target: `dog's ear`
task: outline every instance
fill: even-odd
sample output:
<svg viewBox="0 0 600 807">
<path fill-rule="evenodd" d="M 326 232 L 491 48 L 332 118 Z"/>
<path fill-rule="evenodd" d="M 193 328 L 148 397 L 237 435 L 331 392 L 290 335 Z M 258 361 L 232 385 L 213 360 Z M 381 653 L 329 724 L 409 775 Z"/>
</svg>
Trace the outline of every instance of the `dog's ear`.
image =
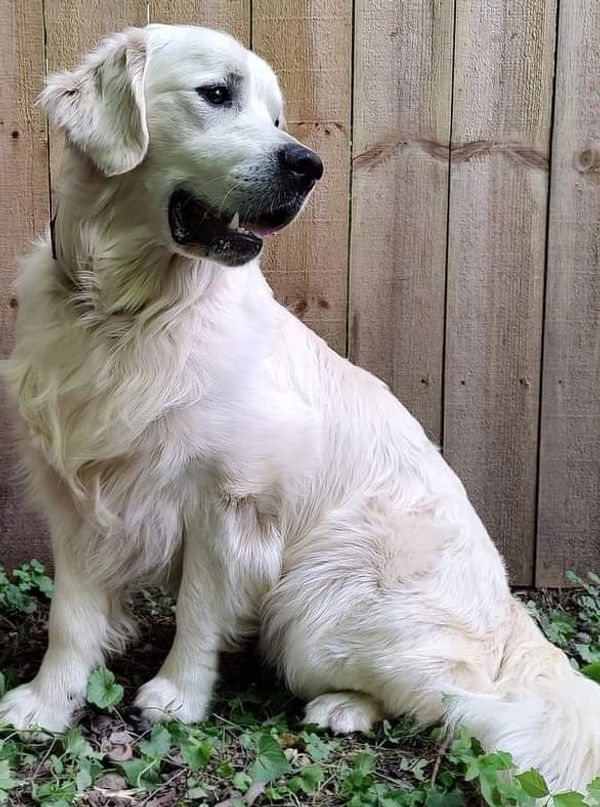
<svg viewBox="0 0 600 807">
<path fill-rule="evenodd" d="M 65 132 L 68 141 L 89 157 L 107 177 L 122 174 L 138 166 L 148 151 L 148 138 L 144 92 L 144 79 L 146 63 L 146 35 L 144 30 L 132 28 L 122 33 L 110 36 L 93 52 L 87 55 L 79 66 L 73 70 L 51 75 L 38 102 L 47 112 L 51 122 Z"/>
</svg>

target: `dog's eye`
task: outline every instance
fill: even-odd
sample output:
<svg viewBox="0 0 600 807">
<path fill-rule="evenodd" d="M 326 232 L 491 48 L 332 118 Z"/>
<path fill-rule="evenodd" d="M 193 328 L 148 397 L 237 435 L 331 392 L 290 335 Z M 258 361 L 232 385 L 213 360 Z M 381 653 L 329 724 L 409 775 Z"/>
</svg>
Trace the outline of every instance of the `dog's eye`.
<svg viewBox="0 0 600 807">
<path fill-rule="evenodd" d="M 280 124 L 280 121 L 278 117 L 274 122 L 275 127 L 279 128 Z"/>
<path fill-rule="evenodd" d="M 212 85 L 214 86 L 200 87 L 196 88 L 196 92 L 209 103 L 214 106 L 222 106 L 231 103 L 232 98 L 231 93 L 228 87 L 224 85 Z"/>
</svg>

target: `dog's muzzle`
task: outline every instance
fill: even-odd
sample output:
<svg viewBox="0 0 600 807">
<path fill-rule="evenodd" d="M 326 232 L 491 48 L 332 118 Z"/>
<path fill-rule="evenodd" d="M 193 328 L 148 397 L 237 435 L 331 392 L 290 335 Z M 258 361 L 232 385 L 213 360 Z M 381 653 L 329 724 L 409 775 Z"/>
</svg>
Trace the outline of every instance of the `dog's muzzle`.
<svg viewBox="0 0 600 807">
<path fill-rule="evenodd" d="M 173 241 L 185 252 L 197 256 L 206 257 L 228 266 L 239 266 L 257 257 L 262 248 L 263 240 L 274 235 L 292 222 L 302 209 L 310 192 L 323 173 L 323 164 L 316 153 L 296 143 L 290 143 L 279 150 L 275 156 L 276 168 L 271 191 L 267 193 L 263 190 L 252 193 L 249 199 L 241 203 L 236 202 L 237 209 L 224 211 L 211 205 L 184 187 L 176 189 L 169 199 L 168 212 L 169 225 Z"/>
</svg>

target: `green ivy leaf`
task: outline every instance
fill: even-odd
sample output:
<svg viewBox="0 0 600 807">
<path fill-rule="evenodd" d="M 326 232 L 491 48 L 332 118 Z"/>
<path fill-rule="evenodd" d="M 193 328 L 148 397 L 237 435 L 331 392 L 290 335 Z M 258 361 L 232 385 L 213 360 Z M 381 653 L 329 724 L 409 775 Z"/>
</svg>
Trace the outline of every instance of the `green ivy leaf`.
<svg viewBox="0 0 600 807">
<path fill-rule="evenodd" d="M 151 757 L 161 759 L 168 755 L 172 744 L 172 739 L 170 731 L 164 726 L 157 724 L 153 728 L 149 739 L 143 739 L 138 742 L 138 747 L 142 754 Z"/>
<path fill-rule="evenodd" d="M 479 783 L 482 795 L 486 803 L 491 807 L 498 807 L 499 801 L 497 790 L 497 784 L 498 778 L 495 772 L 483 771 L 482 772 L 479 778 Z"/>
<path fill-rule="evenodd" d="M 289 795 L 288 787 L 276 787 L 268 787 L 264 792 L 264 797 L 267 804 L 271 805 L 274 803 L 284 801 Z M 232 807 L 245 807 L 244 801 L 240 800 L 233 801 Z"/>
<path fill-rule="evenodd" d="M 481 767 L 479 759 L 476 757 L 468 758 L 464 760 L 465 767 L 464 779 L 468 782 L 476 780 L 480 776 L 481 772 Z"/>
<path fill-rule="evenodd" d="M 53 773 L 60 775 L 64 772 L 64 764 L 61 758 L 57 757 L 54 754 L 51 758 L 51 764 Z"/>
<path fill-rule="evenodd" d="M 86 700 L 90 703 L 95 705 L 103 709 L 110 709 L 122 702 L 124 692 L 123 687 L 115 681 L 114 674 L 104 667 L 100 667 L 92 672 L 88 680 L 86 695 Z"/>
<path fill-rule="evenodd" d="M 560 610 L 553 610 L 550 615 L 550 621 L 546 630 L 547 637 L 554 643 L 564 648 L 569 641 L 573 638 L 576 632 L 576 626 L 575 619 L 569 614 Z"/>
<path fill-rule="evenodd" d="M 485 764 L 496 771 L 505 770 L 510 770 L 513 766 L 513 761 L 510 753 L 502 751 L 495 751 L 485 757 Z"/>
<path fill-rule="evenodd" d="M 319 766 L 315 765 L 310 765 L 302 768 L 300 771 L 298 778 L 299 778 L 302 790 L 308 795 L 312 795 L 318 792 L 325 776 L 323 769 Z"/>
<path fill-rule="evenodd" d="M 153 790 L 158 780 L 160 761 L 156 759 L 149 760 L 145 759 L 135 759 L 120 763 L 120 767 L 132 787 L 149 790 Z"/>
<path fill-rule="evenodd" d="M 220 778 L 225 779 L 231 779 L 235 773 L 235 769 L 231 762 L 226 761 L 226 762 L 221 763 L 217 769 L 217 772 Z"/>
<path fill-rule="evenodd" d="M 595 645 L 580 643 L 575 644 L 575 649 L 583 661 L 588 664 L 593 664 L 600 663 L 600 649 Z"/>
<path fill-rule="evenodd" d="M 586 803 L 583 797 L 580 793 L 573 791 L 569 791 L 552 796 L 555 807 L 587 807 Z"/>
<path fill-rule="evenodd" d="M 246 792 L 252 783 L 252 779 L 247 773 L 243 772 L 236 772 L 232 779 L 233 786 L 238 790 L 244 793 Z"/>
<path fill-rule="evenodd" d="M 542 798 L 550 794 L 546 783 L 542 775 L 534 769 L 530 769 L 516 776 L 517 779 L 527 794 L 535 798 Z"/>
<path fill-rule="evenodd" d="M 66 799 L 69 804 L 76 794 L 76 786 L 74 782 L 70 781 L 59 782 L 55 781 L 51 781 L 43 784 L 33 790 L 34 799 L 44 804 L 49 803 L 54 804 L 57 799 Z"/>
<path fill-rule="evenodd" d="M 281 747 L 275 738 L 269 733 L 263 733 L 259 738 L 257 746 L 257 757 L 251 768 L 250 774 L 254 782 L 269 783 L 290 771 L 290 765 Z"/>
<path fill-rule="evenodd" d="M 20 785 L 22 783 L 18 780 L 13 778 L 8 760 L 0 760 L 0 790 L 6 792 Z"/>
<path fill-rule="evenodd" d="M 70 799 L 66 799 L 62 797 L 52 797 L 47 799 L 43 799 L 40 803 L 43 807 L 72 807 L 73 801 Z"/>
<path fill-rule="evenodd" d="M 425 800 L 426 807 L 462 807 L 465 803 L 464 793 L 460 789 L 455 789 L 447 793 L 443 793 L 436 790 L 431 790 L 427 793 L 426 802 Z"/>
<path fill-rule="evenodd" d="M 582 667 L 582 672 L 585 676 L 598 683 L 600 683 L 600 662 L 593 662 L 595 663 L 588 664 Z"/>
<path fill-rule="evenodd" d="M 375 757 L 370 751 L 364 751 L 359 753 L 354 757 L 353 764 L 354 768 L 362 774 L 365 775 L 370 774 L 375 768 L 376 760 L 375 762 Z"/>
<path fill-rule="evenodd" d="M 587 787 L 587 791 L 590 797 L 598 804 L 600 804 L 600 777 L 596 777 Z"/>
<path fill-rule="evenodd" d="M 82 792 L 90 788 L 92 784 L 92 777 L 89 769 L 82 768 L 78 772 L 75 777 L 75 781 L 78 792 Z"/>
<path fill-rule="evenodd" d="M 207 740 L 197 738 L 192 736 L 181 743 L 180 747 L 181 753 L 185 761 L 192 770 L 199 770 L 205 767 L 213 754 L 215 750 L 214 745 Z"/>
<path fill-rule="evenodd" d="M 332 741 L 327 742 L 323 740 L 316 734 L 308 732 L 301 732 L 300 737 L 304 742 L 306 751 L 313 761 L 318 762 L 322 761 L 329 757 L 333 750 L 338 747 L 339 743 Z"/>
<path fill-rule="evenodd" d="M 202 788 L 194 778 L 189 778 L 187 785 L 187 798 L 197 800 L 205 799 L 208 795 L 207 791 Z"/>
<path fill-rule="evenodd" d="M 38 579 L 37 583 L 39 590 L 49 598 L 51 598 L 54 589 L 54 585 L 52 580 L 48 576 L 43 576 Z"/>
<path fill-rule="evenodd" d="M 83 736 L 79 728 L 73 727 L 67 731 L 64 740 L 64 749 L 66 754 L 73 759 L 77 759 L 89 757 L 96 755 L 91 746 Z"/>
</svg>

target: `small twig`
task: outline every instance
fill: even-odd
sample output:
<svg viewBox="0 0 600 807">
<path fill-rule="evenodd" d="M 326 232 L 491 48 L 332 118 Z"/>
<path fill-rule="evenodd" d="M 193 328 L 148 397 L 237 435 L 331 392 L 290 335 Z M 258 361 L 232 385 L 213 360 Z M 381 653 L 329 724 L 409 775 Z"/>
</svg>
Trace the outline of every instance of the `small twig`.
<svg viewBox="0 0 600 807">
<path fill-rule="evenodd" d="M 237 724 L 215 713 L 213 716 L 215 719 L 229 726 L 238 731 L 242 728 L 239 724 Z M 217 805 L 214 806 L 217 807 Z"/>
<path fill-rule="evenodd" d="M 123 790 L 119 791 L 114 791 L 94 786 L 93 789 L 94 792 L 99 793 L 107 799 L 111 799 L 128 800 L 132 802 L 135 802 L 135 797 L 132 792 Z"/>
<path fill-rule="evenodd" d="M 41 759 L 32 776 L 30 777 L 33 782 L 37 777 L 42 767 L 48 759 L 56 744 L 57 740 L 53 739 L 51 742 L 49 747 L 46 752 Z"/>
<path fill-rule="evenodd" d="M 145 805 L 151 800 L 156 797 L 157 793 L 164 790 L 170 786 L 173 782 L 187 772 L 187 768 L 182 768 L 166 781 L 160 785 L 156 790 L 148 795 L 141 803 L 141 805 Z"/>
<path fill-rule="evenodd" d="M 406 790 L 411 788 L 411 783 L 407 780 L 396 779 L 396 778 L 390 776 L 377 771 L 373 774 L 378 778 L 383 779 L 391 783 L 402 789 Z"/>
<path fill-rule="evenodd" d="M 441 745 L 438 752 L 434 765 L 431 778 L 431 785 L 434 785 L 438 775 L 442 760 L 448 748 L 450 741 L 450 736 L 448 735 L 444 740 Z"/>
</svg>

